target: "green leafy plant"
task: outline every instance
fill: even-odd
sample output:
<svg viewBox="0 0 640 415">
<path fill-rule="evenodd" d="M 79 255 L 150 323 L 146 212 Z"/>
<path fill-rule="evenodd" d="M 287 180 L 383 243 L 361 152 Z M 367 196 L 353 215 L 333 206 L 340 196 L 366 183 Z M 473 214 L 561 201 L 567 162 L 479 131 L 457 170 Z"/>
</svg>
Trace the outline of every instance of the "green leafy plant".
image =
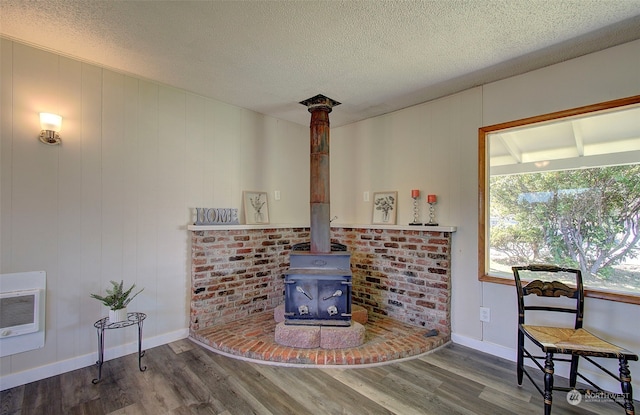
<svg viewBox="0 0 640 415">
<path fill-rule="evenodd" d="M 138 294 L 144 290 L 144 288 L 134 294 L 132 292 L 136 285 L 134 284 L 128 289 L 124 291 L 123 285 L 123 281 L 118 282 L 114 281 L 110 281 L 112 285 L 111 289 L 107 288 L 106 291 L 107 295 L 103 296 L 96 294 L 90 294 L 91 297 L 100 301 L 106 306 L 112 310 L 117 310 L 125 308 Z"/>
<path fill-rule="evenodd" d="M 532 262 L 557 264 L 561 266 L 580 268 L 586 285 L 617 289 L 602 282 L 616 279 L 620 287 L 631 290 L 638 286 L 640 275 L 632 265 L 620 266 L 626 262 L 640 257 L 640 164 L 623 165 L 496 176 L 491 177 L 491 211 L 492 223 L 490 232 L 491 254 L 495 263 L 509 266 Z"/>
</svg>

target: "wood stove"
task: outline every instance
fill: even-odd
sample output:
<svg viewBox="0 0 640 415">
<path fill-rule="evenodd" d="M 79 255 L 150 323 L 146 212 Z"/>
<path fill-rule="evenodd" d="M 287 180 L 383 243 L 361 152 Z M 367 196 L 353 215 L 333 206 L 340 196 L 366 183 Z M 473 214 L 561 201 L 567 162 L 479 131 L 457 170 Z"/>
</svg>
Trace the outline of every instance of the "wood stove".
<svg viewBox="0 0 640 415">
<path fill-rule="evenodd" d="M 285 272 L 285 325 L 351 326 L 351 290 L 352 276 L 350 268 L 350 255 L 343 244 L 331 244 L 330 240 L 329 141 L 329 114 L 334 106 L 341 104 L 322 95 L 318 95 L 301 102 L 311 112 L 310 133 L 310 199 L 311 221 L 310 242 L 296 245 L 290 255 L 290 269 Z"/>
<path fill-rule="evenodd" d="M 316 254 L 302 250 L 297 250 L 295 246 L 290 255 L 290 269 L 285 272 L 285 324 L 336 326 L 349 326 L 351 322 L 351 292 L 352 276 L 350 268 L 350 253 L 344 249 L 322 254 Z M 300 244 L 303 248 L 307 244 Z"/>
</svg>

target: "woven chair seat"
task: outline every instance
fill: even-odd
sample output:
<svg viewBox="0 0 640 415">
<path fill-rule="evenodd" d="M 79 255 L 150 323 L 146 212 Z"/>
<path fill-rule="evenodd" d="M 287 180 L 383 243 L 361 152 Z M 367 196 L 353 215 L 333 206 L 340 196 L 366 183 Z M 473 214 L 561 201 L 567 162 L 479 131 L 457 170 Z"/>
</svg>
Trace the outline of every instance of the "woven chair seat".
<svg viewBox="0 0 640 415">
<path fill-rule="evenodd" d="M 617 358 L 624 356 L 630 360 L 634 360 L 635 354 L 614 344 L 608 342 L 596 336 L 584 329 L 561 328 L 557 327 L 526 325 L 521 326 L 527 336 L 546 352 L 595 356 L 611 358 Z"/>
</svg>

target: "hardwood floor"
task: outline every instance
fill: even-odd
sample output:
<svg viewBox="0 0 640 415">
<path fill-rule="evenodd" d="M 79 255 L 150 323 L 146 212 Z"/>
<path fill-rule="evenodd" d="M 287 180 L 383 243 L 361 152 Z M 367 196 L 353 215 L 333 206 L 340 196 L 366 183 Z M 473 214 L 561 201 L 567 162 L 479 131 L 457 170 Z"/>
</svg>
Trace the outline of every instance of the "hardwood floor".
<svg viewBox="0 0 640 415">
<path fill-rule="evenodd" d="M 142 362 L 149 368 L 141 373 L 137 368 L 137 355 L 131 355 L 109 361 L 103 366 L 103 381 L 96 385 L 91 384 L 97 370 L 92 366 L 4 391 L 0 395 L 1 414 L 93 415 L 150 414 L 216 414 L 221 415 L 244 414 L 396 414 L 400 415 L 425 414 L 529 414 L 542 413 L 542 398 L 528 381 L 520 389 L 515 383 L 515 364 L 459 345 L 448 345 L 420 358 L 371 368 L 343 369 L 324 368 L 312 369 L 269 366 L 232 359 L 212 352 L 185 339 L 148 350 Z M 623 409 L 612 403 L 581 403 L 577 406 L 568 405 L 564 392 L 555 392 L 553 414 L 624 414 Z"/>
</svg>

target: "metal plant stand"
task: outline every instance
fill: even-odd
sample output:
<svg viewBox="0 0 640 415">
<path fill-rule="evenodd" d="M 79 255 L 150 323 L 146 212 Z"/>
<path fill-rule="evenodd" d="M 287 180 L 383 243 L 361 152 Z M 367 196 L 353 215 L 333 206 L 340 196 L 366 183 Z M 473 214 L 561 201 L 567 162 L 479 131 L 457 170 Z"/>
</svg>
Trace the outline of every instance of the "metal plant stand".
<svg viewBox="0 0 640 415">
<path fill-rule="evenodd" d="M 141 365 L 141 360 L 145 353 L 142 349 L 142 339 L 143 321 L 147 318 L 146 314 L 139 312 L 131 312 L 127 314 L 127 320 L 111 323 L 108 317 L 103 318 L 95 322 L 93 326 L 97 329 L 98 343 L 98 360 L 96 363 L 98 370 L 98 377 L 92 380 L 93 385 L 101 381 L 102 369 L 104 361 L 104 331 L 106 330 L 117 329 L 130 326 L 137 324 L 138 328 L 138 362 L 139 370 L 143 372 L 148 368 Z"/>
</svg>

